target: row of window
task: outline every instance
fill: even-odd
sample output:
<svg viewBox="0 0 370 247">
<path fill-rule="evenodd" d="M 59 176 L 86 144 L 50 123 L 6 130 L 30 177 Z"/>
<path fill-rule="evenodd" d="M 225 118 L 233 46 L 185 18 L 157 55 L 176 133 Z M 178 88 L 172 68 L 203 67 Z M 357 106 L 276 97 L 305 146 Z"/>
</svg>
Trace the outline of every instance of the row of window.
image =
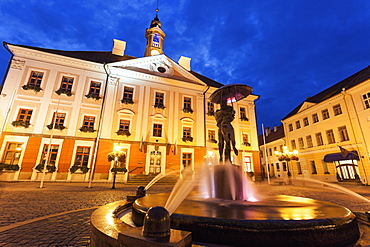
<svg viewBox="0 0 370 247">
<path fill-rule="evenodd" d="M 317 174 L 317 169 L 316 164 L 314 160 L 310 160 L 312 161 L 309 161 L 309 165 L 311 173 L 312 174 Z M 301 163 L 297 161 L 297 162 L 294 163 L 296 166 L 298 176 L 302 174 L 302 170 Z M 324 174 L 330 174 L 328 165 L 326 162 L 322 162 L 323 170 Z M 282 169 L 283 171 L 287 171 L 287 164 L 286 162 L 282 162 Z M 280 172 L 280 163 L 276 163 L 276 171 Z M 275 164 L 271 164 L 272 168 L 274 165 Z"/>
<path fill-rule="evenodd" d="M 333 106 L 334 117 L 335 116 L 342 114 L 341 104 L 337 104 Z M 327 109 L 325 109 L 321 111 L 322 120 L 325 120 L 330 118 L 329 110 Z M 312 117 L 312 123 L 316 123 L 319 122 L 319 117 L 317 113 L 313 113 L 311 117 Z M 309 119 L 308 117 L 304 117 L 302 121 L 304 127 L 309 125 L 310 123 Z M 301 127 L 301 121 L 299 120 L 298 119 L 295 123 L 295 127 L 296 129 L 300 129 Z M 288 125 L 288 127 L 289 131 L 293 131 L 293 125 L 292 123 Z"/>
<path fill-rule="evenodd" d="M 311 135 L 307 135 L 305 139 L 306 139 L 306 147 L 305 144 L 304 140 L 302 137 L 298 138 L 298 145 L 299 149 L 310 148 L 311 148 L 315 145 L 313 145 L 313 140 Z M 346 126 L 341 126 L 337 128 L 338 132 L 339 138 L 341 142 L 349 140 L 349 136 L 347 131 Z M 325 130 L 325 134 L 327 139 L 327 143 L 330 144 L 336 143 L 335 137 L 333 129 Z M 317 132 L 319 133 L 315 133 L 315 137 L 317 146 L 321 146 L 324 145 L 322 134 L 321 132 Z M 297 149 L 296 140 L 291 140 L 291 143 L 292 149 Z"/>
<path fill-rule="evenodd" d="M 215 108 L 214 103 L 213 103 L 209 101 L 208 100 L 207 107 L 207 115 L 210 116 L 214 116 L 215 112 Z M 244 107 L 240 107 L 239 110 L 239 116 L 241 121 L 248 121 L 247 115 L 246 112 L 246 108 Z"/>
</svg>

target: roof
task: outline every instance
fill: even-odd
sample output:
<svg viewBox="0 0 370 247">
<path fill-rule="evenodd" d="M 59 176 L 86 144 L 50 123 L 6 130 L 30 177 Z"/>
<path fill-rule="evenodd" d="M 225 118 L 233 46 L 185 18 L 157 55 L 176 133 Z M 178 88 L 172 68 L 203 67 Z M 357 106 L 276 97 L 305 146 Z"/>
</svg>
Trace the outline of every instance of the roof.
<svg viewBox="0 0 370 247">
<path fill-rule="evenodd" d="M 133 59 L 137 58 L 135 57 L 126 55 L 122 56 L 112 54 L 112 51 L 70 51 L 51 49 L 36 47 L 24 45 L 17 45 L 5 42 L 3 42 L 3 45 L 12 45 L 25 48 L 44 52 L 74 58 L 103 64 L 105 63 L 109 63 L 123 61 Z M 224 85 L 200 74 L 193 71 L 188 71 L 193 75 L 205 83 L 209 86 L 218 88 Z"/>
<path fill-rule="evenodd" d="M 22 45 L 18 45 L 12 44 L 5 42 L 2 43 L 5 45 L 12 45 L 25 48 L 36 50 L 53 54 L 65 56 L 73 58 L 81 59 L 87 61 L 95 62 L 100 63 L 108 63 L 122 61 L 132 59 L 136 58 L 135 57 L 126 55 L 122 56 L 112 54 L 112 52 L 110 51 L 69 51 L 50 49 L 30 46 Z"/>
<path fill-rule="evenodd" d="M 267 128 L 271 130 L 265 137 L 265 141 L 266 143 L 270 143 L 271 142 L 285 137 L 284 128 L 282 124 L 277 127 L 271 128 L 273 129 Z M 258 137 L 258 141 L 259 145 L 260 146 L 264 144 L 263 137 L 263 135 L 259 135 Z"/>
<path fill-rule="evenodd" d="M 328 88 L 311 97 L 309 97 L 283 118 L 282 120 L 286 119 L 296 114 L 300 109 L 304 102 L 317 103 L 323 102 L 324 101 L 336 95 L 340 94 L 343 90 L 344 89 L 346 90 L 355 86 L 365 81 L 366 80 L 370 79 L 370 66 L 369 66 L 339 82 Z"/>
</svg>

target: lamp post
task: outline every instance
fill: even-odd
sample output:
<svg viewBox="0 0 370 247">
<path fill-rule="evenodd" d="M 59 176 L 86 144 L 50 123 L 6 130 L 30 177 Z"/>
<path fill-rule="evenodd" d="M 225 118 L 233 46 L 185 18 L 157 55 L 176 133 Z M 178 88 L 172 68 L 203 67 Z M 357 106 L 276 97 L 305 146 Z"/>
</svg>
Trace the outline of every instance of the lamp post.
<svg viewBox="0 0 370 247">
<path fill-rule="evenodd" d="M 289 180 L 289 184 L 291 184 L 291 173 L 289 163 L 289 161 L 293 160 L 298 161 L 299 159 L 298 155 L 298 151 L 296 150 L 290 151 L 287 146 L 283 146 L 283 148 L 282 152 L 276 151 L 275 150 L 275 155 L 277 156 L 279 161 L 286 161 L 287 163 L 287 175 Z"/>
<path fill-rule="evenodd" d="M 121 150 L 123 148 L 119 146 L 116 146 L 113 152 L 109 153 L 107 158 L 109 162 L 114 161 L 113 169 L 113 178 L 112 189 L 115 189 L 116 176 L 117 174 L 118 162 L 125 162 L 126 158 L 126 156 L 125 152 Z"/>
</svg>

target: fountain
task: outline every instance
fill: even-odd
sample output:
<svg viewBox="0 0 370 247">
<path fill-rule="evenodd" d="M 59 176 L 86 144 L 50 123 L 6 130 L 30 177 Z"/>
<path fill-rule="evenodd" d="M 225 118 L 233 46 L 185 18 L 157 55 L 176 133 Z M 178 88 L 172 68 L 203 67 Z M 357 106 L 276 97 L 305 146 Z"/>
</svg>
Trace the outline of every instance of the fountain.
<svg viewBox="0 0 370 247">
<path fill-rule="evenodd" d="M 233 118 L 233 111 L 223 103 L 221 107 L 222 118 L 217 120 L 219 127 L 219 147 L 221 160 L 217 162 L 213 160 L 206 160 L 199 172 L 184 170 L 182 177 L 176 185 L 171 193 L 165 193 L 150 195 L 141 187 L 132 199 L 112 203 L 101 207 L 94 212 L 91 218 L 91 246 L 190 246 L 193 240 L 200 246 L 224 245 L 231 246 L 286 246 L 343 247 L 354 246 L 360 237 L 359 225 L 355 214 L 346 208 L 332 203 L 301 197 L 282 195 L 260 197 L 255 194 L 252 184 L 248 181 L 241 170 L 230 162 L 230 152 L 234 142 L 229 125 Z M 202 189 L 194 191 L 195 187 Z M 230 99 L 242 98 L 238 96 Z"/>
</svg>

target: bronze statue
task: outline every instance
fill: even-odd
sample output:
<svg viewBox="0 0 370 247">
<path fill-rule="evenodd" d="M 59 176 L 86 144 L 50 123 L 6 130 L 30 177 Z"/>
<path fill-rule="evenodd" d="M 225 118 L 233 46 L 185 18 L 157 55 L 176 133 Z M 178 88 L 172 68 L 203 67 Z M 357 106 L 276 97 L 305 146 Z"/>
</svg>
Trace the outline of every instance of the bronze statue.
<svg viewBox="0 0 370 247">
<path fill-rule="evenodd" d="M 220 161 L 223 161 L 223 157 L 225 157 L 225 161 L 231 161 L 231 145 L 232 145 L 235 155 L 238 155 L 238 151 L 235 145 L 235 138 L 234 129 L 231 123 L 235 117 L 235 111 L 232 106 L 227 105 L 226 101 L 221 101 L 221 108 L 215 112 L 215 118 L 217 123 L 218 129 L 218 134 L 219 140 L 218 145 L 219 147 Z"/>
</svg>

